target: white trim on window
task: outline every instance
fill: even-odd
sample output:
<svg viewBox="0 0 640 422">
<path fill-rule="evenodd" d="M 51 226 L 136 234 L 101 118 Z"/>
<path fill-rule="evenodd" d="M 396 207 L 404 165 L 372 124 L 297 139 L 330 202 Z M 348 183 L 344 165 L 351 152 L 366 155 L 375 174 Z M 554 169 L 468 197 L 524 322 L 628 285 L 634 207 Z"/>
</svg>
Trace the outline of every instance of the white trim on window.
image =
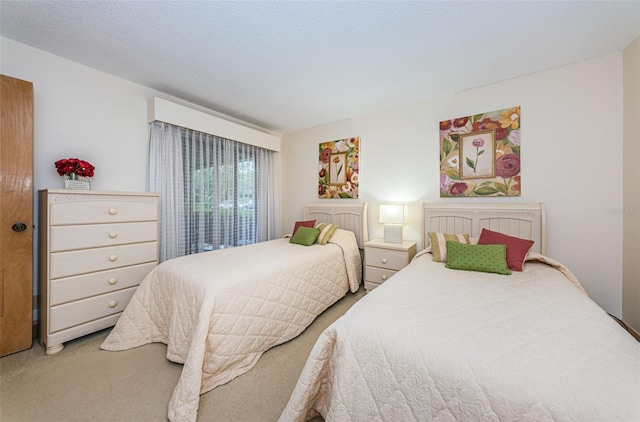
<svg viewBox="0 0 640 422">
<path fill-rule="evenodd" d="M 243 143 L 256 146 L 274 151 L 279 152 L 281 147 L 281 138 L 240 124 L 236 123 L 190 108 L 156 97 L 148 101 L 148 123 L 155 121 L 159 121 L 209 134 Z"/>
</svg>

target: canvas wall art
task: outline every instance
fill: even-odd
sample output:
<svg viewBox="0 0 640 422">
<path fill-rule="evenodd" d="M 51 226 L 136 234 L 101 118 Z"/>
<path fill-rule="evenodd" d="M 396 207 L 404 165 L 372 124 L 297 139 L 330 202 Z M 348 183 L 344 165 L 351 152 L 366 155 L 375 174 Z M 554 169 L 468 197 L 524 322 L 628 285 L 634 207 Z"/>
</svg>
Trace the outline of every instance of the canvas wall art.
<svg viewBox="0 0 640 422">
<path fill-rule="evenodd" d="M 358 198 L 359 176 L 359 151 L 360 141 L 359 137 L 354 137 L 321 143 L 319 146 L 318 185 L 318 197 L 327 199 L 330 198 Z"/>
<path fill-rule="evenodd" d="M 521 196 L 520 156 L 521 152 L 520 148 L 521 144 L 520 106 L 442 121 L 440 123 L 440 197 L 449 197 Z"/>
</svg>

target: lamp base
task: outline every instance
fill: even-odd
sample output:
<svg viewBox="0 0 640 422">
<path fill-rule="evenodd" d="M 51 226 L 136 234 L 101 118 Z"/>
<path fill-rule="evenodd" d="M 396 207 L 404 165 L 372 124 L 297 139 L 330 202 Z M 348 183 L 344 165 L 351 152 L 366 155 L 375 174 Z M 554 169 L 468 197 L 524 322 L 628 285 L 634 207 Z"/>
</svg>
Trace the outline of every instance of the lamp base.
<svg viewBox="0 0 640 422">
<path fill-rule="evenodd" d="M 403 229 L 402 225 L 396 224 L 384 224 L 384 241 L 388 243 L 403 243 Z"/>
</svg>

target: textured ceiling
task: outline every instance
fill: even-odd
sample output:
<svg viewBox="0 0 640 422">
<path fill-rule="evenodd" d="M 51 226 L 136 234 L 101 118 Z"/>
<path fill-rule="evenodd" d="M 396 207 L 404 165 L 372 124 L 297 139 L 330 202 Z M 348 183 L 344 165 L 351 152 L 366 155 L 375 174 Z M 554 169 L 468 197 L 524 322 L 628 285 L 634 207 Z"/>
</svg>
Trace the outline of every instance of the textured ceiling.
<svg viewBox="0 0 640 422">
<path fill-rule="evenodd" d="M 379 111 L 576 62 L 620 52 L 640 33 L 640 1 L 481 1 L 258 1 L 0 1 L 0 35 L 88 66 L 126 79 L 275 132 L 288 132 Z"/>
</svg>

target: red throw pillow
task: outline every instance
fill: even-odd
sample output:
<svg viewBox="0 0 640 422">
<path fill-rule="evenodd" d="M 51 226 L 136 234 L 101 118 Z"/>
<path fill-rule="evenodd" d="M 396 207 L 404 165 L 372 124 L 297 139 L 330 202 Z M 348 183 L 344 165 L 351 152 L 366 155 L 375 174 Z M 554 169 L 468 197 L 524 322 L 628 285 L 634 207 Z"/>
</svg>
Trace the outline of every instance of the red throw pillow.
<svg viewBox="0 0 640 422">
<path fill-rule="evenodd" d="M 506 255 L 508 267 L 514 271 L 522 271 L 524 261 L 529 251 L 533 245 L 534 241 L 511 236 L 496 232 L 483 228 L 478 243 L 479 245 L 502 244 L 506 244 Z"/>
<path fill-rule="evenodd" d="M 295 222 L 294 228 L 292 233 L 292 237 L 294 235 L 299 227 L 303 227 L 314 228 L 316 220 L 308 220 L 306 221 L 299 221 Z"/>
</svg>

